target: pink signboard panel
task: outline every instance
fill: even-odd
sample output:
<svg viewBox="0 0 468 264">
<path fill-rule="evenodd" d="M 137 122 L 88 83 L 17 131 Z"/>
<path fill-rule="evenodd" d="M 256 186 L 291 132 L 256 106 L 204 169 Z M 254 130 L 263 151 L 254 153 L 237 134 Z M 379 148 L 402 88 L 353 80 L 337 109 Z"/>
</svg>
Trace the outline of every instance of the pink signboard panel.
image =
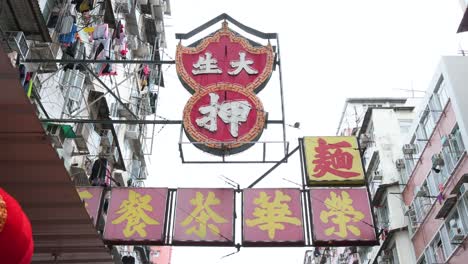
<svg viewBox="0 0 468 264">
<path fill-rule="evenodd" d="M 165 222 L 166 207 L 168 192 L 168 188 L 113 188 L 111 194 L 107 218 L 104 233 L 104 240 L 115 243 L 124 242 L 127 244 L 158 243 L 163 242 L 163 234 Z"/>
<path fill-rule="evenodd" d="M 374 245 L 378 244 L 367 189 L 364 187 L 356 188 L 314 188 L 310 190 L 310 196 L 312 219 L 312 228 L 314 245 L 319 246 L 325 245 L 330 246 Z"/>
<path fill-rule="evenodd" d="M 99 211 L 101 200 L 103 189 L 102 187 L 78 187 L 77 191 L 80 197 L 83 201 L 86 209 L 89 215 L 93 222 L 93 225 L 97 226 L 96 225 L 97 218 Z"/>
<path fill-rule="evenodd" d="M 195 188 L 186 189 L 182 188 L 177 190 L 174 233 L 173 238 L 174 244 L 193 244 L 234 245 L 234 211 L 235 205 L 234 190 L 225 188 L 218 189 L 206 188 L 201 189 Z"/>
<path fill-rule="evenodd" d="M 301 245 L 305 244 L 301 201 L 300 189 L 284 189 L 245 189 L 243 192 L 243 245 L 271 244 L 292 245 Z"/>
</svg>

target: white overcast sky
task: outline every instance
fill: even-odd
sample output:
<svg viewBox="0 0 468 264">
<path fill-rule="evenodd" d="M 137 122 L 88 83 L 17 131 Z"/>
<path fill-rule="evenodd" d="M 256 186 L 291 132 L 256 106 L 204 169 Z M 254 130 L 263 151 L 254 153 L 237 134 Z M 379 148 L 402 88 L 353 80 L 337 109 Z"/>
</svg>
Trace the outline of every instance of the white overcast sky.
<svg viewBox="0 0 468 264">
<path fill-rule="evenodd" d="M 441 55 L 457 55 L 460 37 L 455 34 L 463 13 L 458 0 L 335 0 L 311 1 L 239 0 L 235 1 L 219 0 L 171 0 L 172 16 L 166 18 L 168 48 L 166 52 L 171 58 L 175 58 L 175 47 L 177 43 L 173 33 L 186 33 L 222 13 L 226 13 L 242 23 L 263 32 L 279 33 L 280 38 L 286 118 L 288 123 L 301 122 L 301 130 L 289 128 L 287 132 L 292 149 L 297 145 L 297 138 L 306 135 L 334 135 L 346 97 L 394 96 L 410 96 L 408 92 L 399 89 L 425 90 Z M 272 165 L 182 165 L 179 157 L 178 146 L 180 126 L 168 125 L 163 128 L 156 127 L 157 134 L 152 155 L 150 159 L 148 186 L 173 187 L 230 187 L 219 180 L 219 175 L 227 176 L 245 187 L 269 169 Z M 233 252 L 235 248 L 202 248 L 174 247 L 172 264 L 199 263 L 256 263 L 260 261 L 270 264 L 302 263 L 305 248 L 286 249 L 244 248 L 238 254 L 221 259 L 223 255 Z M 165 66 L 164 76 L 166 87 L 161 89 L 158 114 L 169 119 L 181 119 L 183 107 L 190 96 L 177 79 L 174 66 Z M 300 164 L 296 154 L 287 164 L 283 164 L 256 187 L 298 187 L 287 181 L 300 182 Z M 270 101 L 269 93 L 279 85 L 278 77 L 273 76 L 268 85 L 259 95 L 268 111 L 277 112 L 280 105 L 264 103 Z M 197 150 L 194 155 L 202 160 L 210 156 Z M 248 153 L 240 154 L 249 157 Z M 165 55 L 164 59 L 171 59 Z"/>
</svg>

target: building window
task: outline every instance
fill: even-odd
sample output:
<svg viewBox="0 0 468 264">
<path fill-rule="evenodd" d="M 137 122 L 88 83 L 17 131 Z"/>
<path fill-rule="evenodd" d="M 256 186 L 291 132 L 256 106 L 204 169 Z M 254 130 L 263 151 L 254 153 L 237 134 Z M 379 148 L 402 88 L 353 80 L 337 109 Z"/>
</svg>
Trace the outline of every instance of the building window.
<svg viewBox="0 0 468 264">
<path fill-rule="evenodd" d="M 385 198 L 381 206 L 377 208 L 378 227 L 382 229 L 389 228 L 389 211 L 388 206 L 387 199 Z"/>
<path fill-rule="evenodd" d="M 444 160 L 444 165 L 442 171 L 448 179 L 449 175 L 450 176 L 458 161 L 461 157 L 465 150 L 464 143 L 461 137 L 461 133 L 460 133 L 458 125 L 457 124 L 449 135 L 442 137 L 442 153 Z"/>
<path fill-rule="evenodd" d="M 441 109 L 445 108 L 449 98 L 446 89 L 445 85 L 446 86 L 443 76 L 441 76 L 438 83 L 438 87 L 436 88 L 435 92 L 438 98 L 440 103 Z"/>
<path fill-rule="evenodd" d="M 419 154 L 423 151 L 428 141 L 428 136 L 426 133 L 426 129 L 425 129 L 423 124 L 419 124 L 416 130 L 416 139 L 414 143 L 417 145 L 416 153 Z"/>
<path fill-rule="evenodd" d="M 431 241 L 430 247 L 432 259 L 435 260 L 436 263 L 445 263 L 446 256 L 445 255 L 442 241 L 439 234 L 438 233 L 432 242 Z"/>
<path fill-rule="evenodd" d="M 400 131 L 403 134 L 408 134 L 410 131 L 411 126 L 413 121 L 410 119 L 401 119 L 397 121 L 399 121 Z"/>
<path fill-rule="evenodd" d="M 430 192 L 427 180 L 425 180 L 419 187 L 415 189 L 415 191 L 414 196 L 415 194 L 414 202 L 417 220 L 417 221 L 421 223 L 422 222 L 429 211 L 435 199 L 430 197 Z"/>
<path fill-rule="evenodd" d="M 423 117 L 421 121 L 421 125 L 417 128 L 420 129 L 421 129 L 425 132 L 424 133 L 420 133 L 420 137 L 418 139 L 424 140 L 428 140 L 430 136 L 431 136 L 434 129 L 435 125 L 434 119 L 431 113 L 432 113 L 429 107 L 430 106 L 427 106 L 423 113 Z"/>
<path fill-rule="evenodd" d="M 464 240 L 466 232 L 463 226 L 461 218 L 457 208 L 455 208 L 455 210 L 450 217 L 447 218 L 445 225 L 447 229 L 448 234 L 449 244 L 452 250 L 454 250 L 454 246 L 461 243 Z"/>
</svg>

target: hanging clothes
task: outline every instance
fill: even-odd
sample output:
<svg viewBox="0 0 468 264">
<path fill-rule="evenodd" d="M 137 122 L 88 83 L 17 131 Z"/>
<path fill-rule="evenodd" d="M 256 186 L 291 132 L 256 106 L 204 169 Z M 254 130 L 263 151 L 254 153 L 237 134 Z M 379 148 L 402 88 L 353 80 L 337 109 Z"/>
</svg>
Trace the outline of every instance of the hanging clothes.
<svg viewBox="0 0 468 264">
<path fill-rule="evenodd" d="M 77 32 L 77 28 L 76 24 L 73 24 L 72 28 L 70 32 L 66 34 L 60 34 L 59 37 L 59 42 L 65 45 L 66 46 L 68 46 L 74 43 L 75 41 L 75 35 Z"/>
<path fill-rule="evenodd" d="M 106 185 L 107 165 L 108 161 L 104 158 L 98 158 L 94 163 L 91 171 L 91 175 L 89 179 L 90 182 L 92 186 L 108 186 Z"/>
<path fill-rule="evenodd" d="M 61 34 L 66 34 L 71 32 L 73 24 L 74 24 L 74 20 L 73 16 L 69 15 L 70 16 L 65 16 L 62 20 L 61 26 L 59 32 Z"/>
<path fill-rule="evenodd" d="M 107 39 L 109 38 L 109 29 L 108 24 L 102 24 L 94 27 L 94 31 L 92 33 L 90 37 L 90 40 Z"/>
</svg>

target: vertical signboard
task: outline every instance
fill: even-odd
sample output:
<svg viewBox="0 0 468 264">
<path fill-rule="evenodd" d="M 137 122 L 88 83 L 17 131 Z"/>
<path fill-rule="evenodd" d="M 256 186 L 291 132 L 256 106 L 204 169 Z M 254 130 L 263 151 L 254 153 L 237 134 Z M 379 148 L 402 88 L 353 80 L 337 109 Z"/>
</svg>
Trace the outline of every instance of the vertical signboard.
<svg viewBox="0 0 468 264">
<path fill-rule="evenodd" d="M 377 245 L 376 230 L 374 226 L 374 222 L 366 187 L 352 187 L 350 188 L 316 188 L 310 189 L 310 199 L 312 218 L 312 226 L 313 242 L 315 246 L 336 246 L 359 245 Z"/>
<path fill-rule="evenodd" d="M 365 181 L 364 173 L 357 141 L 356 137 L 304 137 L 303 141 L 304 155 L 304 159 L 306 171 L 307 183 L 310 186 L 338 185 L 342 186 L 349 185 L 363 185 Z"/>
<path fill-rule="evenodd" d="M 206 188 L 202 189 L 192 188 L 194 189 L 186 189 L 182 188 L 177 190 L 173 244 L 183 244 L 188 245 L 192 244 L 197 245 L 234 245 L 234 224 L 235 202 L 234 190 L 225 188 L 217 189 Z"/>
<path fill-rule="evenodd" d="M 262 104 L 256 95 L 265 85 L 273 72 L 274 54 L 271 44 L 261 45 L 239 35 L 228 28 L 227 22 L 224 22 L 222 29 L 188 47 L 178 44 L 176 56 L 176 70 L 181 81 L 187 90 L 193 95 L 187 103 L 184 109 L 183 127 L 189 140 L 196 142 L 195 146 L 207 152 L 217 155 L 224 155 L 227 150 L 231 154 L 240 152 L 253 145 L 249 142 L 255 141 L 261 136 L 265 123 L 265 115 Z"/>
<path fill-rule="evenodd" d="M 279 245 L 283 246 L 292 245 L 305 245 L 302 211 L 300 193 L 300 189 L 291 189 L 283 188 L 281 189 L 245 189 L 243 192 L 243 245 L 247 246 L 264 245 Z"/>
<path fill-rule="evenodd" d="M 96 226 L 99 212 L 102 195 L 103 191 L 103 187 L 79 187 L 78 186 L 77 191 L 80 197 L 84 203 L 86 209 L 89 215 L 93 222 L 93 225 Z"/>
<path fill-rule="evenodd" d="M 104 233 L 104 240 L 114 244 L 118 243 L 129 244 L 141 244 L 150 243 L 161 244 L 163 241 L 163 234 L 165 223 L 166 208 L 168 192 L 168 188 L 113 188 L 111 194 Z"/>
</svg>

